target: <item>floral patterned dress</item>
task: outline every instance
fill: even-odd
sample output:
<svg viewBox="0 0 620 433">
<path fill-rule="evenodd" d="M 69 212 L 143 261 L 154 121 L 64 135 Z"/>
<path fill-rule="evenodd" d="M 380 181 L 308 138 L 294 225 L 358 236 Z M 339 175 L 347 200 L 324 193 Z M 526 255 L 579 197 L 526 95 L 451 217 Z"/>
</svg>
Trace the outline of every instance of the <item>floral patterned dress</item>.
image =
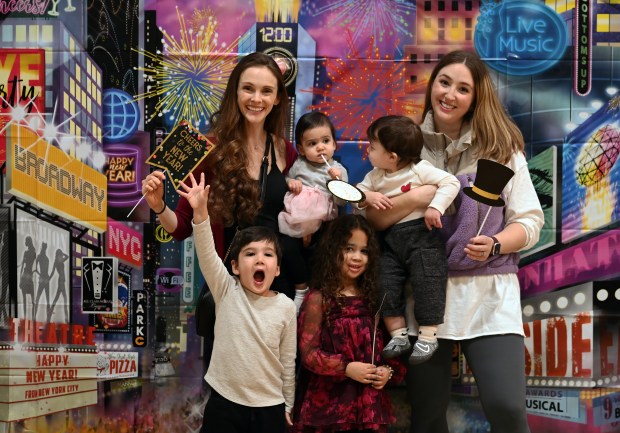
<svg viewBox="0 0 620 433">
<path fill-rule="evenodd" d="M 328 433 L 345 430 L 364 429 L 386 433 L 388 424 L 395 421 L 386 389 L 379 390 L 346 377 L 345 372 L 347 364 L 354 361 L 371 363 L 374 326 L 374 317 L 363 298 L 355 296 L 341 298 L 342 305 L 331 300 L 329 311 L 324 318 L 326 309 L 323 305 L 321 291 L 311 290 L 306 297 L 298 319 L 298 341 L 302 365 L 298 380 L 295 404 L 293 433 Z M 383 327 L 378 328 L 374 356 L 374 365 L 388 364 L 395 370 L 390 382 L 403 380 L 406 368 L 400 361 L 380 359 L 384 344 Z"/>
</svg>

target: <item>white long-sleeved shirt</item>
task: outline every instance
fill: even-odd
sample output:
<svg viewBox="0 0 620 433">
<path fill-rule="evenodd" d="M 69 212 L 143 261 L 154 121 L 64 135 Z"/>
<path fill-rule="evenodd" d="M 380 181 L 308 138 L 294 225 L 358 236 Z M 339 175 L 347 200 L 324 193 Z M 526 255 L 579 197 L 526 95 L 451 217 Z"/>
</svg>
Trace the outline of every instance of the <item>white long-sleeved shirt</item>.
<svg viewBox="0 0 620 433">
<path fill-rule="evenodd" d="M 286 411 L 290 413 L 294 402 L 296 343 L 296 309 L 292 300 L 282 293 L 272 297 L 261 296 L 244 289 L 237 278 L 230 275 L 216 252 L 209 219 L 199 224 L 192 224 L 198 258 L 201 270 L 212 293 L 216 306 L 215 338 L 211 361 L 205 379 L 214 390 L 225 398 L 235 403 L 250 407 L 264 407 L 277 405 L 284 402 Z"/>
<path fill-rule="evenodd" d="M 456 177 L 434 166 L 425 160 L 410 164 L 397 171 L 390 173 L 383 169 L 373 168 L 357 186 L 361 190 L 378 192 L 388 197 L 397 196 L 408 190 L 424 185 L 437 185 L 438 188 L 429 206 L 439 210 L 442 215 L 457 195 L 460 189 L 460 183 Z M 416 209 L 397 223 L 401 223 L 423 217 L 426 209 Z"/>
</svg>

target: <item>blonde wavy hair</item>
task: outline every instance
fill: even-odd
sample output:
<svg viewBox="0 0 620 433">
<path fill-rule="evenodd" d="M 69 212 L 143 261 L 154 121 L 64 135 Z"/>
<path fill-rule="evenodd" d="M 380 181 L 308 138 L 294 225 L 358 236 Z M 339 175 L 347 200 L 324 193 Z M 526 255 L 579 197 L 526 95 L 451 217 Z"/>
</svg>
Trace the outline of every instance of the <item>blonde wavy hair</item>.
<svg viewBox="0 0 620 433">
<path fill-rule="evenodd" d="M 432 109 L 431 102 L 431 94 L 432 86 L 439 72 L 446 66 L 458 63 L 463 64 L 471 71 L 474 87 L 474 97 L 470 111 L 465 115 L 465 120 L 471 121 L 472 133 L 472 143 L 475 147 L 475 155 L 479 158 L 492 159 L 505 165 L 514 153 L 521 152 L 525 150 L 523 135 L 516 125 L 507 114 L 499 99 L 490 75 L 486 66 L 479 56 L 475 53 L 462 50 L 457 50 L 444 55 L 434 68 L 429 78 L 429 84 L 426 90 L 423 117 Z"/>
</svg>

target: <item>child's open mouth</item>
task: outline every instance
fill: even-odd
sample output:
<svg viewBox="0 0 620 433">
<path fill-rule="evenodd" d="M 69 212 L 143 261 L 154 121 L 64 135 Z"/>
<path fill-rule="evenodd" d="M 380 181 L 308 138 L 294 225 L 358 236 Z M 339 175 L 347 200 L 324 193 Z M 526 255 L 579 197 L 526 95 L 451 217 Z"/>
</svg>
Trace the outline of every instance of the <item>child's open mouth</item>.
<svg viewBox="0 0 620 433">
<path fill-rule="evenodd" d="M 257 282 L 262 282 L 265 278 L 265 276 L 264 271 L 256 271 L 254 275 L 254 280 Z"/>
</svg>

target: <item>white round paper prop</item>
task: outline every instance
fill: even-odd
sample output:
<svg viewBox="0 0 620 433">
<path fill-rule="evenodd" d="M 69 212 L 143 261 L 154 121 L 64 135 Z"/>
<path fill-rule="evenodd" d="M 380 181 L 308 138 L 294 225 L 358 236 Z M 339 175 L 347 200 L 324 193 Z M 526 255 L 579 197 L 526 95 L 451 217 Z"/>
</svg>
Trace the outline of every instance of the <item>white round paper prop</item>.
<svg viewBox="0 0 620 433">
<path fill-rule="evenodd" d="M 365 194 L 361 190 L 354 186 L 342 180 L 338 179 L 332 179 L 327 182 L 327 189 L 336 197 L 340 199 L 344 200 L 348 202 L 355 203 L 360 202 L 365 200 Z"/>
</svg>

